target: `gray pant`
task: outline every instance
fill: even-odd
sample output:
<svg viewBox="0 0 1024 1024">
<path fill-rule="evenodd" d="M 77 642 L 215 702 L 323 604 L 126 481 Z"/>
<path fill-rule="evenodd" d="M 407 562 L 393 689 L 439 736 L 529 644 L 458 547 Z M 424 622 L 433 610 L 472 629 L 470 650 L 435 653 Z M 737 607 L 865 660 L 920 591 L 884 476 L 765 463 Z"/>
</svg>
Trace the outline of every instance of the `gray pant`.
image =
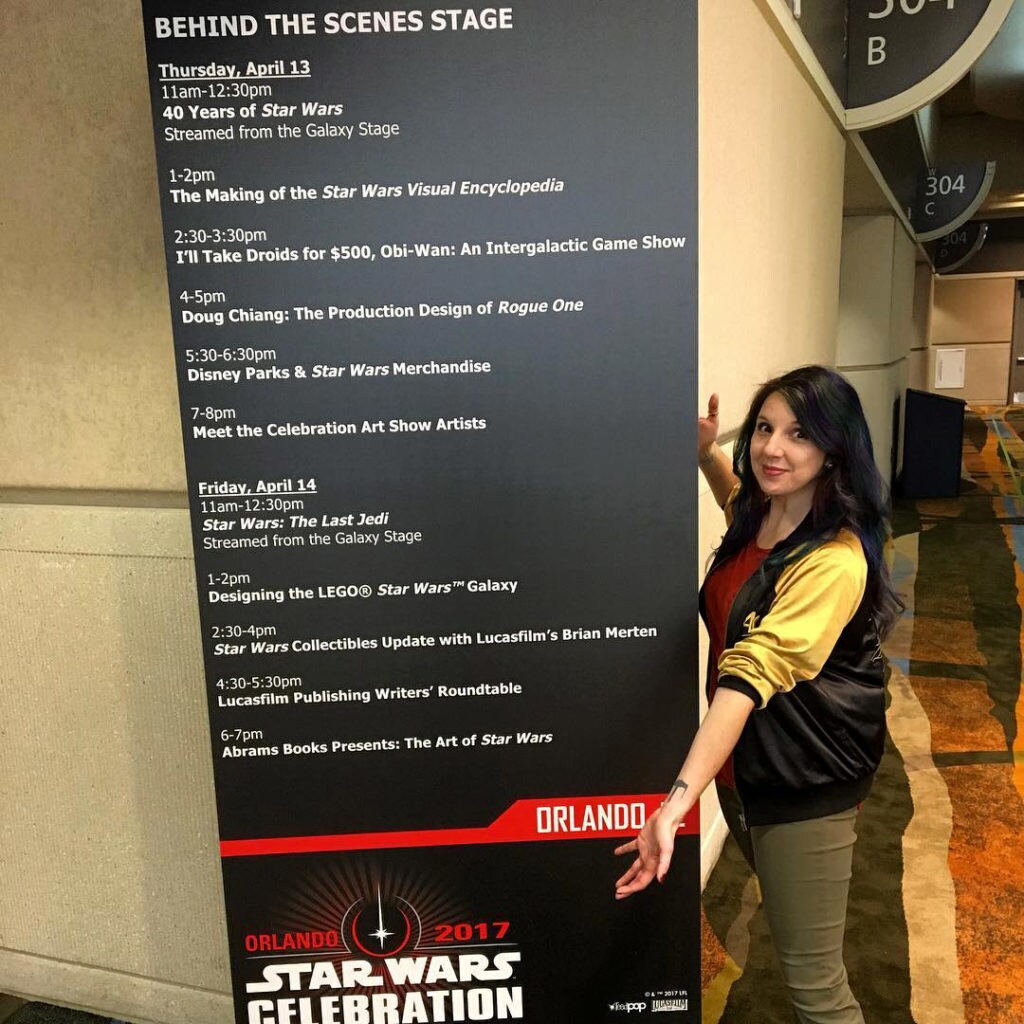
<svg viewBox="0 0 1024 1024">
<path fill-rule="evenodd" d="M 770 931 L 793 1004 L 798 1024 L 864 1024 L 864 1016 L 850 988 L 842 955 L 855 829 L 856 809 L 805 821 L 745 829 L 740 820 L 740 805 L 734 790 L 719 785 L 718 790 L 724 816 L 745 857 L 757 873 Z"/>
</svg>

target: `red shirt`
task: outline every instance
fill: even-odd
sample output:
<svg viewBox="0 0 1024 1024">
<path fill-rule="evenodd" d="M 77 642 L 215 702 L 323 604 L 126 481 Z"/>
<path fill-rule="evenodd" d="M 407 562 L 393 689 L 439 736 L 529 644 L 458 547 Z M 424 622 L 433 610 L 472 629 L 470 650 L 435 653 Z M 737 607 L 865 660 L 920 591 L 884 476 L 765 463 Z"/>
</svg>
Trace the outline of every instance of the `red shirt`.
<svg viewBox="0 0 1024 1024">
<path fill-rule="evenodd" d="M 707 581 L 705 588 L 705 609 L 710 645 L 709 652 L 710 678 L 709 701 L 713 698 L 717 686 L 718 662 L 725 649 L 725 638 L 728 616 L 737 593 L 770 553 L 770 549 L 764 549 L 756 546 L 756 538 L 750 541 L 744 549 L 717 568 Z M 731 755 L 716 777 L 717 781 L 732 788 L 736 788 Z"/>
</svg>

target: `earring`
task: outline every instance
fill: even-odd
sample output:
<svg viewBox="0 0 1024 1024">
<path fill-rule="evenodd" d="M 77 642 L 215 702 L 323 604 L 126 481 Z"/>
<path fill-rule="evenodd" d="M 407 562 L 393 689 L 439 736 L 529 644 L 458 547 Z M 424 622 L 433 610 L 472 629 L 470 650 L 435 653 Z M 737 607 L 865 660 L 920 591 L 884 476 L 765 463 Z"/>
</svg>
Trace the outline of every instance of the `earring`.
<svg viewBox="0 0 1024 1024">
<path fill-rule="evenodd" d="M 830 460 L 826 460 L 824 464 L 824 468 L 828 470 L 833 469 L 834 463 Z"/>
</svg>

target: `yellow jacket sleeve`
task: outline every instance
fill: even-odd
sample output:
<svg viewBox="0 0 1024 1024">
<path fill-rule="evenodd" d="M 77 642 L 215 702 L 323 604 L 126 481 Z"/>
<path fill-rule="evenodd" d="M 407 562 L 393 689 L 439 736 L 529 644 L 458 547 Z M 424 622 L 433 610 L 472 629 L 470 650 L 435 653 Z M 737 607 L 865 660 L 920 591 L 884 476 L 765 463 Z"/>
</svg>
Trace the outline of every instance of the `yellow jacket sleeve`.
<svg viewBox="0 0 1024 1024">
<path fill-rule="evenodd" d="M 784 570 L 777 582 L 775 599 L 768 613 L 737 643 L 723 652 L 718 664 L 720 685 L 728 686 L 727 677 L 743 680 L 757 691 L 762 708 L 775 693 L 791 690 L 798 682 L 815 678 L 820 672 L 843 630 L 855 614 L 866 589 L 867 566 L 859 539 L 845 529 L 833 540 L 825 543 Z"/>
</svg>

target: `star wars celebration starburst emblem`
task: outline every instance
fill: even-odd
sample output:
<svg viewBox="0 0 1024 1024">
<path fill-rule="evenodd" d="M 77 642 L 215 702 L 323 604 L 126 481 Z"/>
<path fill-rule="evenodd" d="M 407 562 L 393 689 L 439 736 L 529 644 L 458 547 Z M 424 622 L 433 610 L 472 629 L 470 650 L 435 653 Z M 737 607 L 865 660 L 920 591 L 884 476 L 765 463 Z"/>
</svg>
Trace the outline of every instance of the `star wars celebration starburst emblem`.
<svg viewBox="0 0 1024 1024">
<path fill-rule="evenodd" d="M 415 908 L 404 898 L 384 892 L 379 885 L 374 896 L 360 899 L 351 905 L 345 913 L 340 930 L 343 943 L 352 954 L 378 958 L 392 957 L 407 949 L 414 949 L 419 945 L 422 931 L 420 920 Z"/>
</svg>

